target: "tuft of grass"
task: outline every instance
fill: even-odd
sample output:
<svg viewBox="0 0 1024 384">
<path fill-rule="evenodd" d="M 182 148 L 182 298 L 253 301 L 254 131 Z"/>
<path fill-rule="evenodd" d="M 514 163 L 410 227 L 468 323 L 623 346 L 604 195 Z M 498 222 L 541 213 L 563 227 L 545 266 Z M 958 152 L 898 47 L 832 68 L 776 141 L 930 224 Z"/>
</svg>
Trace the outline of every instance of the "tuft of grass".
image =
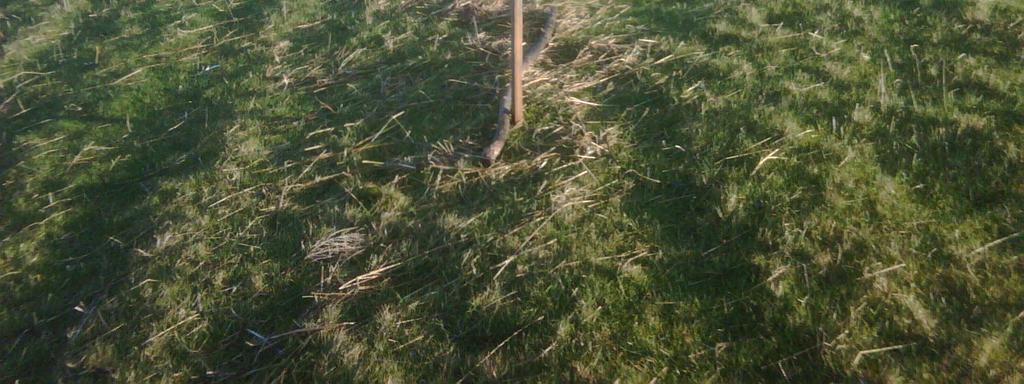
<svg viewBox="0 0 1024 384">
<path fill-rule="evenodd" d="M 506 81 L 508 18 L 502 1 L 40 0 L 0 5 L 0 33 L 6 40 L 0 69 L 0 380 L 436 382 L 525 381 L 622 382 L 923 381 L 1012 382 L 1024 380 L 1024 235 L 1024 9 L 1012 1 L 768 1 L 560 0 L 535 5 L 557 5 L 561 24 L 551 47 L 527 75 L 527 124 L 515 130 L 499 164 L 484 168 L 476 156 L 493 129 L 498 90 Z M 527 23 L 542 23 L 540 11 L 530 11 Z"/>
</svg>

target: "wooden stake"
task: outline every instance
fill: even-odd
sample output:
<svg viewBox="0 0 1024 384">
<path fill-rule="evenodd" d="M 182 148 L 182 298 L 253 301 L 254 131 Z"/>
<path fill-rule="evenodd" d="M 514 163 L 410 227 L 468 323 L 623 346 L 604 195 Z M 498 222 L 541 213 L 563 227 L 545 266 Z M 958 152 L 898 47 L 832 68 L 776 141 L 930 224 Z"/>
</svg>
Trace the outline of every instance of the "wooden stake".
<svg viewBox="0 0 1024 384">
<path fill-rule="evenodd" d="M 523 0 L 513 0 L 512 13 L 512 78 L 511 87 L 513 96 L 512 105 L 512 126 L 521 124 L 524 120 L 523 103 L 523 29 Z"/>
<path fill-rule="evenodd" d="M 513 86 L 514 82 L 510 81 L 509 86 L 506 87 L 498 104 L 498 120 L 493 140 L 482 152 L 483 161 L 487 164 L 492 164 L 496 161 L 504 146 L 514 125 L 512 121 L 513 115 Z M 546 7 L 547 18 L 541 31 L 540 36 L 523 54 L 521 65 L 524 70 L 537 60 L 552 38 L 557 24 L 556 17 L 556 10 L 552 7 Z"/>
</svg>

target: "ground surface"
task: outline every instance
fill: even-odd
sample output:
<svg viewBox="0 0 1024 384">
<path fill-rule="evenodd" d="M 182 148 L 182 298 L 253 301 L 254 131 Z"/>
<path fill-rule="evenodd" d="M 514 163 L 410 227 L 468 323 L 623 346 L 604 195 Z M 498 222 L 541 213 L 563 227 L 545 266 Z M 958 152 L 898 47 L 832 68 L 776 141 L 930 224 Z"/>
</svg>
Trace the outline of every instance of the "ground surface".
<svg viewBox="0 0 1024 384">
<path fill-rule="evenodd" d="M 544 1 L 560 8 L 562 24 L 551 48 L 528 76 L 528 124 L 515 132 L 499 165 L 483 169 L 474 157 L 492 133 L 498 91 L 506 80 L 507 18 L 499 2 L 431 0 L 164 0 L 24 0 L 1 6 L 0 24 L 5 54 L 0 68 L 0 379 L 156 381 L 230 380 L 451 382 L 510 381 L 646 382 L 713 381 L 1021 382 L 1024 378 L 1024 8 L 1014 0 L 962 1 L 660 0 Z M 333 249 L 314 246 L 343 228 Z M 527 19 L 535 27 L 543 18 L 534 10 Z"/>
</svg>

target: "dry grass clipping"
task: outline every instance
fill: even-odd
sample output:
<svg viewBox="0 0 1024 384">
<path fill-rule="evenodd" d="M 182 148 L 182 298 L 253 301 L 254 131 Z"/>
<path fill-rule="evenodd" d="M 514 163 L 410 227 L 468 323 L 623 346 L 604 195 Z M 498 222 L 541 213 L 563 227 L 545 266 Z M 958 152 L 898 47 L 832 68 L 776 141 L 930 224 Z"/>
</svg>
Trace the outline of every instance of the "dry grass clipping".
<svg viewBox="0 0 1024 384">
<path fill-rule="evenodd" d="M 309 249 L 307 253 L 306 259 L 312 261 L 321 261 L 334 259 L 340 261 L 346 261 L 363 253 L 366 248 L 368 243 L 366 235 L 360 232 L 355 228 L 347 228 L 333 232 L 315 243 Z"/>
</svg>

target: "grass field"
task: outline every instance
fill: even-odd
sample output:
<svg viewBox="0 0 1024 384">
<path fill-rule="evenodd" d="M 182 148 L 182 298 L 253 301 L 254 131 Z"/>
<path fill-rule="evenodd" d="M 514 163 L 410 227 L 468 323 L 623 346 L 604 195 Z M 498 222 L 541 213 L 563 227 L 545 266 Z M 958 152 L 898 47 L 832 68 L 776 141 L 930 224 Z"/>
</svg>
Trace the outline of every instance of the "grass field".
<svg viewBox="0 0 1024 384">
<path fill-rule="evenodd" d="M 498 92 L 507 80 L 508 18 L 502 1 L 482 0 L 18 0 L 0 6 L 0 217 L 0 381 L 516 382 L 1024 382 L 1024 5 L 1015 0 L 762 0 L 551 0 L 527 6 L 556 5 L 561 24 L 542 60 L 527 73 L 527 125 L 516 129 L 499 164 L 483 168 L 476 156 L 493 133 Z M 535 31 L 542 14 L 532 7 L 526 20 Z"/>
</svg>

